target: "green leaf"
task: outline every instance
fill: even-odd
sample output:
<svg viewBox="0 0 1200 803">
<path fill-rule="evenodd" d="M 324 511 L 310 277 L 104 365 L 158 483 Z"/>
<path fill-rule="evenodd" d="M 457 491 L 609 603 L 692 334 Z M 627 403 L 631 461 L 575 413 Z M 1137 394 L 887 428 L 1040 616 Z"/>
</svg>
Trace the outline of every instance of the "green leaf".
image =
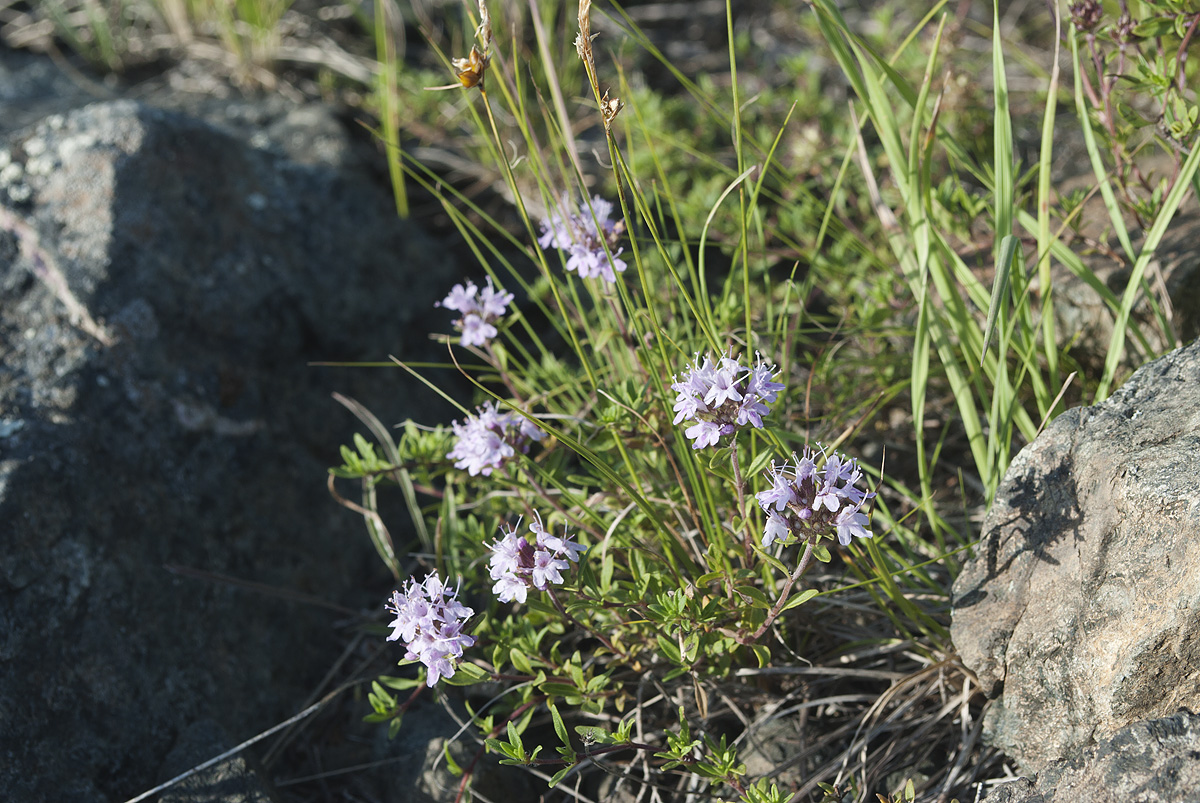
<svg viewBox="0 0 1200 803">
<path fill-rule="evenodd" d="M 1143 21 L 1133 28 L 1133 35 L 1140 38 L 1158 38 L 1173 32 L 1174 28 L 1174 17 L 1155 17 Z"/>
<path fill-rule="evenodd" d="M 600 586 L 601 590 L 606 592 L 612 588 L 612 581 L 615 565 L 614 559 L 612 553 L 606 553 L 603 559 L 601 569 Z"/>
<path fill-rule="evenodd" d="M 813 556 L 819 561 L 823 563 L 829 563 L 831 560 L 831 556 L 827 547 L 822 544 L 816 544 L 813 549 Z"/>
<path fill-rule="evenodd" d="M 662 634 L 657 634 L 657 640 L 660 650 L 670 663 L 680 664 L 682 659 L 679 647 L 676 641 Z"/>
<path fill-rule="evenodd" d="M 771 600 L 759 589 L 751 586 L 738 586 L 734 590 L 742 596 L 748 598 L 753 607 L 769 610 L 773 604 Z"/>
<path fill-rule="evenodd" d="M 574 768 L 574 763 L 561 769 L 552 776 L 549 782 L 549 787 L 553 787 L 558 783 Z"/>
<path fill-rule="evenodd" d="M 551 714 L 554 728 L 561 742 L 570 750 L 571 747 L 569 735 L 561 716 L 553 702 L 548 702 L 547 704 Z"/>
<path fill-rule="evenodd" d="M 515 726 L 518 733 L 523 733 L 527 730 L 535 712 L 535 707 L 529 706 L 520 718 L 516 720 Z M 529 699 L 529 694 L 528 690 L 522 690 L 526 693 L 525 700 Z"/>
<path fill-rule="evenodd" d="M 1194 16 L 1183 13 L 1174 16 L 1174 26 L 1175 34 L 1178 38 L 1182 39 L 1186 37 L 1188 29 L 1194 21 Z"/>
<path fill-rule="evenodd" d="M 453 742 L 449 740 L 445 742 L 443 749 L 443 754 L 448 770 L 455 776 L 460 778 L 463 774 L 463 770 L 454 758 L 449 748 Z"/>
<path fill-rule="evenodd" d="M 714 450 L 709 454 L 708 467 L 710 471 L 720 473 L 727 469 L 730 463 L 730 459 L 731 447 L 721 447 Z"/>
<path fill-rule="evenodd" d="M 756 543 L 753 548 L 756 555 L 778 571 L 786 575 L 790 573 L 789 569 L 779 560 L 765 551 L 759 546 Z"/>
<path fill-rule="evenodd" d="M 786 603 L 781 610 L 781 612 L 790 610 L 799 606 L 819 595 L 820 592 L 816 589 L 810 588 L 795 596 Z"/>
<path fill-rule="evenodd" d="M 549 695 L 564 697 L 580 694 L 580 690 L 575 686 L 559 682 L 549 681 L 541 684 L 539 687 L 542 692 Z"/>
<path fill-rule="evenodd" d="M 689 667 L 685 666 L 679 666 L 667 672 L 662 678 L 662 682 L 668 682 L 684 675 L 691 671 Z"/>
<path fill-rule="evenodd" d="M 984 363 L 991 338 L 994 332 L 1001 310 L 1006 307 L 1005 302 L 1008 292 L 1011 268 L 1019 247 L 1019 240 L 1010 234 L 1002 238 L 999 250 L 1000 255 L 995 266 L 993 286 L 989 303 L 983 346 L 981 351 L 980 364 Z"/>
<path fill-rule="evenodd" d="M 524 674 L 532 675 L 534 670 L 529 658 L 520 650 L 513 646 L 509 651 L 509 655 L 512 665 L 520 672 Z"/>
<path fill-rule="evenodd" d="M 765 470 L 775 455 L 769 450 L 765 449 L 756 455 L 745 470 L 745 475 L 747 478 L 756 475 Z"/>
<path fill-rule="evenodd" d="M 583 669 L 580 663 L 580 657 L 577 651 L 572 657 L 571 662 L 567 663 L 565 667 L 570 675 L 572 680 L 578 688 L 582 690 L 586 687 L 586 682 Z"/>
<path fill-rule="evenodd" d="M 506 722 L 506 732 L 509 744 L 523 755 L 524 753 L 523 745 L 520 734 L 512 721 Z"/>
<path fill-rule="evenodd" d="M 579 581 L 579 586 L 584 589 L 598 590 L 596 574 L 591 561 L 585 559 L 580 561 L 577 566 Z"/>
<path fill-rule="evenodd" d="M 536 611 L 556 618 L 560 617 L 559 611 L 551 605 L 545 602 L 542 598 L 531 594 L 527 599 L 526 603 L 530 611 Z"/>
<path fill-rule="evenodd" d="M 455 686 L 469 686 L 490 678 L 490 674 L 471 662 L 464 662 L 459 664 L 453 676 L 443 677 L 442 682 Z"/>
<path fill-rule="evenodd" d="M 379 676 L 378 682 L 390 688 L 397 690 L 407 690 L 415 687 L 421 685 L 421 681 L 416 678 L 403 678 L 388 676 Z"/>
<path fill-rule="evenodd" d="M 383 708 L 390 708 L 395 706 L 396 702 L 394 697 L 385 691 L 383 687 L 376 681 L 372 681 L 372 690 L 370 697 L 372 703 L 378 711 Z"/>
</svg>

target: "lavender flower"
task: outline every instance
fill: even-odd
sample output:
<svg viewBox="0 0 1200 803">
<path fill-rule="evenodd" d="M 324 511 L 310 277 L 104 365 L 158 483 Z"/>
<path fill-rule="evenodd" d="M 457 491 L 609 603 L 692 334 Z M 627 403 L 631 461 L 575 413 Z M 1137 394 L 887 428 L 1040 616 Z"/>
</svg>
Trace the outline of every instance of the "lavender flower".
<svg viewBox="0 0 1200 803">
<path fill-rule="evenodd" d="M 807 446 L 801 456 L 794 455 L 791 463 L 773 464 L 767 475 L 772 487 L 755 495 L 767 517 L 762 546 L 768 547 L 777 540 L 785 544 L 793 542 L 793 536 L 804 541 L 811 535 L 829 535 L 831 530 L 843 546 L 848 545 L 852 537 L 867 538 L 874 536 L 868 528 L 869 518 L 861 509 L 875 494 L 855 487 L 863 475 L 856 461 L 834 452 L 827 457 L 820 468 L 816 468 L 816 458 L 825 456 L 824 449 L 815 451 Z"/>
<path fill-rule="evenodd" d="M 671 387 L 677 394 L 674 423 L 693 422 L 684 432 L 693 442 L 693 448 L 698 449 L 717 444 L 721 436 L 732 434 L 738 428 L 749 424 L 756 428 L 762 428 L 762 417 L 769 412 L 767 404 L 775 401 L 785 386 L 772 380 L 776 372 L 775 365 L 764 361 L 760 354 L 754 367 L 746 368 L 727 354 L 722 354 L 715 365 L 710 355 L 705 355 L 702 361 L 698 353 L 681 381 L 677 375 Z"/>
<path fill-rule="evenodd" d="M 485 287 L 481 289 L 469 280 L 465 285 L 456 284 L 445 298 L 435 305 L 462 313 L 454 324 L 461 334 L 461 343 L 465 346 L 484 346 L 499 333 L 493 323 L 507 312 L 507 308 L 514 298 L 513 294 L 494 288 L 490 276 Z"/>
<path fill-rule="evenodd" d="M 462 633 L 462 627 L 474 611 L 457 601 L 458 588 L 450 590 L 436 574 L 429 574 L 421 584 L 409 578 L 402 591 L 394 591 L 386 609 L 397 616 L 389 625 L 393 630 L 387 641 L 402 640 L 407 648 L 405 660 L 418 660 L 427 667 L 427 685 L 432 688 L 441 677 L 452 677 L 465 649 L 474 645 L 476 639 Z"/>
<path fill-rule="evenodd" d="M 561 206 L 562 211 L 551 211 L 548 220 L 541 222 L 543 232 L 537 243 L 543 248 L 557 248 L 567 252 L 568 258 L 565 266 L 568 271 L 576 271 L 581 278 L 598 277 L 614 284 L 616 280 L 615 272 L 624 272 L 628 265 L 618 257 L 624 249 L 615 249 L 616 242 L 624 230 L 624 221 L 612 221 L 613 204 L 597 196 L 593 197 L 589 210 L 586 203 L 578 214 L 568 212 L 568 198 L 564 196 Z M 604 250 L 605 243 L 612 256 L 611 260 Z"/>
<path fill-rule="evenodd" d="M 524 416 L 514 412 L 499 410 L 497 402 L 491 401 L 477 408 L 477 414 L 468 416 L 461 424 L 457 421 L 452 422 L 452 428 L 457 440 L 447 457 L 455 461 L 454 467 L 467 470 L 471 476 L 482 475 L 487 476 L 519 451 L 528 453 L 529 441 L 541 441 L 544 435 L 540 429 Z"/>
<path fill-rule="evenodd" d="M 526 602 L 528 588 L 546 590 L 550 585 L 563 583 L 562 571 L 568 570 L 571 562 L 577 562 L 583 547 L 570 540 L 570 536 L 556 537 L 546 531 L 540 519 L 536 517 L 529 527 L 532 539 L 517 534 L 517 529 L 504 526 L 501 530 L 501 539 L 491 545 L 492 555 L 489 568 L 491 577 L 495 582 L 493 590 L 500 602 Z"/>
</svg>

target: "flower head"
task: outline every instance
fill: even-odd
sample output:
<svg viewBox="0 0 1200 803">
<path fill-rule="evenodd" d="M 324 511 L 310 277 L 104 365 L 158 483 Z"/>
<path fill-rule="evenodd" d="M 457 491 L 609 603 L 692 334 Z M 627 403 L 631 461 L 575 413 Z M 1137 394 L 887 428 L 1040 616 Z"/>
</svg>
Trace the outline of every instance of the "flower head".
<svg viewBox="0 0 1200 803">
<path fill-rule="evenodd" d="M 756 428 L 762 428 L 762 417 L 770 411 L 766 404 L 774 402 L 785 386 L 772 380 L 776 372 L 775 366 L 764 361 L 760 354 L 754 367 L 748 369 L 727 354 L 720 355 L 716 363 L 707 353 L 702 359 L 698 353 L 681 380 L 677 375 L 671 387 L 677 392 L 674 423 L 693 422 L 684 432 L 693 442 L 693 448 L 698 449 L 717 444 L 721 436 L 731 434 L 738 428 L 749 424 Z"/>
<path fill-rule="evenodd" d="M 470 415 L 461 423 L 454 421 L 451 426 L 457 440 L 447 457 L 455 461 L 455 468 L 466 469 L 471 476 L 482 475 L 487 476 L 519 451 L 527 453 L 530 441 L 541 441 L 544 436 L 541 430 L 524 416 L 515 412 L 499 410 L 497 402 L 492 401 L 479 406 L 475 415 Z"/>
<path fill-rule="evenodd" d="M 405 659 L 418 660 L 427 667 L 427 686 L 433 687 L 440 678 L 453 676 L 465 649 L 474 645 L 476 639 L 462 633 L 462 627 L 475 611 L 457 601 L 458 588 L 450 590 L 436 574 L 430 574 L 420 583 L 410 578 L 401 591 L 395 591 L 385 608 L 397 617 L 388 625 L 394 630 L 387 640 L 402 640 L 407 648 Z"/>
<path fill-rule="evenodd" d="M 584 547 L 570 540 L 570 535 L 554 536 L 545 529 L 540 519 L 535 516 L 528 529 L 530 537 L 519 535 L 517 529 L 505 525 L 501 530 L 501 538 L 491 545 L 492 555 L 489 566 L 490 575 L 495 582 L 493 590 L 500 602 L 525 602 L 528 588 L 546 590 L 550 585 L 563 583 L 562 572 L 568 570 L 571 562 L 576 562 Z"/>
<path fill-rule="evenodd" d="M 484 346 L 499 333 L 493 322 L 503 316 L 514 297 L 512 293 L 494 288 L 490 276 L 481 290 L 471 280 L 464 284 L 456 284 L 445 298 L 435 305 L 461 313 L 460 317 L 453 322 L 461 334 L 461 343 L 465 346 Z"/>
<path fill-rule="evenodd" d="M 848 545 L 852 537 L 867 538 L 874 536 L 868 528 L 869 518 L 861 509 L 876 494 L 855 487 L 863 475 L 856 461 L 834 452 L 826 457 L 821 468 L 816 468 L 816 457 L 825 457 L 824 449 L 815 451 L 807 446 L 801 456 L 793 455 L 792 463 L 773 464 L 767 474 L 772 487 L 755 495 L 767 517 L 762 546 L 770 546 L 773 542 L 790 543 L 794 538 L 805 539 L 812 535 L 835 535 L 842 545 Z"/>
<path fill-rule="evenodd" d="M 567 253 L 566 270 L 577 272 L 581 278 L 598 277 L 614 284 L 617 272 L 624 272 L 628 265 L 618 257 L 624 249 L 614 250 L 618 239 L 624 231 L 624 221 L 612 221 L 613 204 L 595 195 L 589 204 L 585 203 L 578 214 L 568 211 L 569 199 L 564 195 L 561 206 L 562 211 L 551 211 L 549 217 L 541 224 L 543 232 L 537 241 L 542 248 L 558 248 Z"/>
</svg>

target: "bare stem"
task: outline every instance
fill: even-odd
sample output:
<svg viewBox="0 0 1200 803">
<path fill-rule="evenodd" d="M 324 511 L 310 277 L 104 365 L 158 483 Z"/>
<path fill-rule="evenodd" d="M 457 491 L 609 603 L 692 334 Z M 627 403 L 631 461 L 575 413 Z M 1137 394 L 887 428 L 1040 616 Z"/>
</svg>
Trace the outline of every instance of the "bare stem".
<svg viewBox="0 0 1200 803">
<path fill-rule="evenodd" d="M 653 752 L 661 751 L 663 747 L 633 742 L 624 743 L 597 747 L 585 750 L 577 754 L 574 762 L 566 759 L 544 758 L 534 759 L 528 762 L 528 766 L 548 766 L 569 764 L 624 750 L 639 750 Z M 696 762 L 694 758 L 686 757 L 680 761 L 685 764 L 691 764 Z"/>
<path fill-rule="evenodd" d="M 808 538 L 804 552 L 797 567 L 789 578 L 782 591 L 778 600 L 768 613 L 766 619 L 754 633 L 747 637 L 739 638 L 738 641 L 743 644 L 754 644 L 764 635 L 781 613 L 795 584 L 812 563 L 817 535 L 812 533 Z"/>
</svg>

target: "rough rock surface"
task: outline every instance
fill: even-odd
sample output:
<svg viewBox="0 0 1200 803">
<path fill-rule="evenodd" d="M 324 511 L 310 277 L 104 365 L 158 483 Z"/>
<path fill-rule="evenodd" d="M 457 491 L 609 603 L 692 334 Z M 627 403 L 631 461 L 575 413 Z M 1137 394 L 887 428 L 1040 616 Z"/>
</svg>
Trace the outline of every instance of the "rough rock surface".
<svg viewBox="0 0 1200 803">
<path fill-rule="evenodd" d="M 1200 709 L 1200 495 L 1200 342 L 1143 366 L 1104 404 L 1065 412 L 1015 458 L 987 517 L 978 556 L 966 565 L 954 587 L 952 636 L 965 664 L 976 672 L 985 694 L 999 697 L 987 716 L 987 738 L 1031 772 L 1108 737 L 1131 723 L 1170 715 L 1182 707 Z"/>
<path fill-rule="evenodd" d="M 99 98 L 78 80 L 73 80 L 49 58 L 22 51 L 14 50 L 0 42 L 0 107 L 4 112 L 0 117 L 0 137 L 34 124 L 50 115 L 95 101 Z M 104 93 L 104 87 L 97 83 L 94 91 Z"/>
<path fill-rule="evenodd" d="M 275 803 L 275 799 L 251 753 L 243 750 L 170 786 L 157 797 L 158 803 Z M 181 735 L 178 742 L 164 760 L 160 773 L 161 781 L 165 783 L 235 748 L 228 734 L 213 720 L 200 720 L 188 727 Z"/>
<path fill-rule="evenodd" d="M 1200 717 L 1185 711 L 1171 716 L 1129 725 L 1101 744 L 1088 747 L 1072 759 L 1053 762 L 1033 779 L 1025 778 L 997 789 L 985 799 L 985 803 L 1161 803 L 1200 803 Z"/>
<path fill-rule="evenodd" d="M 386 189 L 313 158 L 308 164 L 247 144 L 193 119 L 126 100 L 89 106 L 9 134 L 1 143 L 12 180 L 0 194 L 0 518 L 4 553 L 0 575 L 0 795 L 9 802 L 124 800 L 155 785 L 165 754 L 190 722 L 212 718 L 237 743 L 299 710 L 345 642 L 332 625 L 345 615 L 163 570 L 171 563 L 312 595 L 355 611 L 374 607 L 387 589 L 364 587 L 371 579 L 387 582 L 357 519 L 329 501 L 324 474 L 357 423 L 329 397 L 334 390 L 360 399 L 387 423 L 405 418 L 441 420 L 431 395 L 400 382 L 400 372 L 309 368 L 308 361 L 382 359 L 390 352 L 424 356 L 425 333 L 445 322 L 430 307 L 460 275 L 427 236 L 397 221 Z"/>
</svg>

